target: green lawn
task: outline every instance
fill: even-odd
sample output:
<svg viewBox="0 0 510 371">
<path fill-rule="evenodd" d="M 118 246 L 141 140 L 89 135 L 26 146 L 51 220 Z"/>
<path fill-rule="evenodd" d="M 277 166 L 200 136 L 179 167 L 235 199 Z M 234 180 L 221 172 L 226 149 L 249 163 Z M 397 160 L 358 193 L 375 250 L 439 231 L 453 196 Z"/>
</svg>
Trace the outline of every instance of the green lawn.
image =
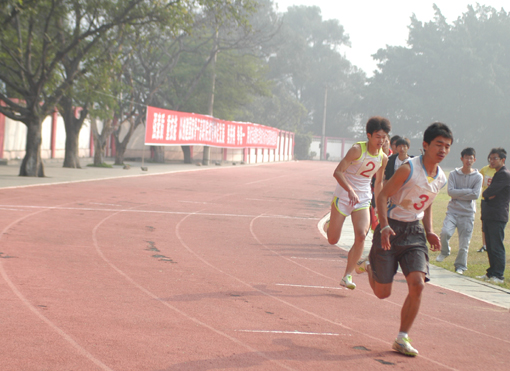
<svg viewBox="0 0 510 371">
<path fill-rule="evenodd" d="M 482 237 L 480 215 L 480 202 L 478 199 L 477 204 L 477 210 L 475 218 L 475 224 L 472 238 L 470 244 L 468 258 L 468 270 L 463 273 L 466 276 L 474 278 L 485 274 L 486 270 L 489 266 L 487 252 L 479 253 L 477 251 L 482 245 Z M 433 220 L 434 232 L 439 235 L 441 231 L 444 218 L 450 198 L 447 193 L 446 185 L 437 196 L 433 204 Z M 454 272 L 454 263 L 458 250 L 458 236 L 456 231 L 450 241 L 451 255 L 442 262 L 436 262 L 436 258 L 439 252 L 435 252 L 429 251 L 430 263 Z M 505 238 L 504 242 L 506 250 L 506 258 L 505 283 L 499 286 L 510 289 L 509 255 L 510 233 L 510 223 L 508 223 L 505 229 Z"/>
</svg>

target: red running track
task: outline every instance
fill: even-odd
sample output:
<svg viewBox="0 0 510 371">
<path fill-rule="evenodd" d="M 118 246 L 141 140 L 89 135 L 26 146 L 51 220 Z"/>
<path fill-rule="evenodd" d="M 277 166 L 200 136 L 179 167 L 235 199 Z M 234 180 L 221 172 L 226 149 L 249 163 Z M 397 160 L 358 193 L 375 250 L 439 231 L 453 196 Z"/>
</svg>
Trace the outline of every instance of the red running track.
<svg viewBox="0 0 510 371">
<path fill-rule="evenodd" d="M 317 229 L 317 220 L 327 212 L 335 183 L 332 174 L 336 164 L 324 162 L 294 162 L 257 166 L 214 168 L 208 170 L 78 183 L 0 190 L 0 291 L 1 309 L 0 371 L 57 370 L 252 370 L 507 370 L 510 357 L 510 318 L 507 310 L 438 287 L 426 286 L 421 312 L 410 335 L 421 356 L 411 359 L 391 351 L 391 344 L 398 331 L 400 308 L 407 291 L 402 275 L 397 275 L 392 297 L 381 301 L 371 293 L 366 275 L 356 276 L 357 289 L 351 292 L 337 285 L 346 263 L 346 253 L 328 244 Z"/>
</svg>

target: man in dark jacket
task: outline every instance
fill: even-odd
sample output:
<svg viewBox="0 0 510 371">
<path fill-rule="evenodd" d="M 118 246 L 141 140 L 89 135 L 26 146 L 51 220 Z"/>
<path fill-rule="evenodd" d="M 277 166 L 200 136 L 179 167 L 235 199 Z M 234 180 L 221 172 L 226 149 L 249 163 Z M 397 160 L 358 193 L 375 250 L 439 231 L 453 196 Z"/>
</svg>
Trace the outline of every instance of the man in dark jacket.
<svg viewBox="0 0 510 371">
<path fill-rule="evenodd" d="M 486 238 L 486 246 L 490 265 L 485 275 L 476 277 L 481 279 L 488 280 L 494 283 L 500 284 L 504 283 L 504 274 L 506 259 L 504 242 L 504 231 L 508 221 L 510 198 L 510 171 L 506 168 L 505 164 L 507 152 L 502 148 L 493 148 L 489 155 L 489 161 L 491 165 L 496 171 L 489 187 L 482 193 L 481 212 L 482 214 L 483 228 Z"/>
</svg>

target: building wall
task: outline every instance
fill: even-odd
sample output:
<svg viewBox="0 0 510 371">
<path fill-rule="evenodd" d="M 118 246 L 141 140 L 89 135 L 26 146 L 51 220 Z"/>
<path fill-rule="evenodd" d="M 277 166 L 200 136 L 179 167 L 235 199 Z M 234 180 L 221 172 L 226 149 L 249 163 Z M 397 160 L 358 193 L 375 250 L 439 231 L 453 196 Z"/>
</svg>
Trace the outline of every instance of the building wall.
<svg viewBox="0 0 510 371">
<path fill-rule="evenodd" d="M 224 148 L 210 147 L 210 161 L 214 163 L 223 161 L 255 163 L 279 161 L 290 161 L 294 159 L 294 146 L 293 141 L 294 133 L 281 131 L 276 149 L 248 148 Z M 0 113 L 0 140 L 4 139 L 0 145 L 0 158 L 9 160 L 22 159 L 25 155 L 27 128 L 23 123 L 10 119 Z M 61 115 L 57 112 L 53 115 L 49 116 L 43 121 L 42 130 L 41 157 L 45 159 L 65 157 L 65 145 L 66 137 L 64 121 Z M 151 156 L 151 147 L 145 145 L 145 127 L 140 124 L 133 134 L 125 153 L 125 159 L 144 159 L 149 160 Z M 91 137 L 91 125 L 90 120 L 86 119 L 80 132 L 79 141 L 79 157 L 92 157 L 94 149 Z M 184 158 L 181 146 L 164 146 L 165 160 L 183 160 Z M 202 161 L 204 146 L 192 146 L 192 160 L 196 162 Z M 110 144 L 106 151 L 106 157 L 114 157 L 114 152 Z M 102 123 L 98 122 L 98 129 L 102 130 Z"/>
</svg>

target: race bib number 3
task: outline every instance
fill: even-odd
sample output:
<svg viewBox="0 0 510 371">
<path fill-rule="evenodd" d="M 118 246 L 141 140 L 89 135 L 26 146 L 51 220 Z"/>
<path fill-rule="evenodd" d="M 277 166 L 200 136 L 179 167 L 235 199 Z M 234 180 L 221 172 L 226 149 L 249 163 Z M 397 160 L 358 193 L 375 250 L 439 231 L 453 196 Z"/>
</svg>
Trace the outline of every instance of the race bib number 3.
<svg viewBox="0 0 510 371">
<path fill-rule="evenodd" d="M 425 210 L 433 201 L 436 195 L 436 194 L 428 190 L 422 189 L 424 188 L 417 187 L 405 197 L 407 198 L 401 202 L 401 207 L 407 210 L 416 212 L 420 212 Z"/>
</svg>

